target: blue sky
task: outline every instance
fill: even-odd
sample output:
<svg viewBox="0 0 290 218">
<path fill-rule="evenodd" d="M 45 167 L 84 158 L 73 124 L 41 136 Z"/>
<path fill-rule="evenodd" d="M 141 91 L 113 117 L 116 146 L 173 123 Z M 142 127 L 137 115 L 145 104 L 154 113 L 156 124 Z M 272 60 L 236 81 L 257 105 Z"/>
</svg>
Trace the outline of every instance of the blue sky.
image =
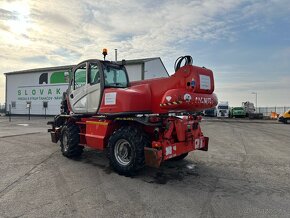
<svg viewBox="0 0 290 218">
<path fill-rule="evenodd" d="M 215 78 L 216 92 L 220 101 L 229 101 L 231 105 L 238 106 L 244 101 L 255 101 L 255 97 L 251 92 L 258 92 L 258 106 L 290 106 L 290 2 L 285 0 L 261 1 L 212 0 L 208 1 L 166 0 L 156 1 L 113 0 L 101 1 L 85 0 L 81 1 L 65 0 L 60 1 L 22 0 L 1 0 L 0 5 L 0 103 L 4 103 L 5 78 L 2 73 L 13 71 L 33 68 L 75 64 L 87 58 L 101 58 L 101 51 L 103 47 L 108 48 L 110 53 L 107 58 L 113 59 L 114 49 L 118 49 L 120 58 L 128 59 L 160 56 L 164 62 L 169 72 L 173 73 L 174 60 L 181 55 L 189 54 L 193 57 L 195 65 L 204 66 L 213 70 Z"/>
</svg>

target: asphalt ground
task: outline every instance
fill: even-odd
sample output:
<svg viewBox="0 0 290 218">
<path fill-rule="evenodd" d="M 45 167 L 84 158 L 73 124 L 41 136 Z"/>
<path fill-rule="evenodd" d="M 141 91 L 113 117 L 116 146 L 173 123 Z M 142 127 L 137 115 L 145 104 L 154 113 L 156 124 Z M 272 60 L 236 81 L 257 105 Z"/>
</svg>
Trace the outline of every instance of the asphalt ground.
<svg viewBox="0 0 290 218">
<path fill-rule="evenodd" d="M 32 117 L 30 121 L 25 117 L 12 118 L 12 122 L 8 122 L 8 117 L 0 117 L 0 217 L 129 217 L 290 217 L 290 125 L 281 124 L 275 121 L 256 121 L 233 119 L 205 119 L 201 124 L 205 135 L 210 137 L 209 152 L 193 151 L 185 160 L 178 162 L 166 162 L 158 169 L 146 167 L 139 173 L 132 177 L 121 176 L 111 170 L 105 155 L 97 151 L 87 149 L 79 160 L 71 160 L 62 156 L 58 144 L 51 143 L 46 124 L 48 119 Z"/>
</svg>

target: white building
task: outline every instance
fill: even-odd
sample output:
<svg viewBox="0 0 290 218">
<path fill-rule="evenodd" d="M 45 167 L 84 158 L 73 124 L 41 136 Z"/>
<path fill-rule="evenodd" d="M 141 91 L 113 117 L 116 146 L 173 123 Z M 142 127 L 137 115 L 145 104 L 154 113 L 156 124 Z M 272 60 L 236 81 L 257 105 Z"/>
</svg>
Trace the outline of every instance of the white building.
<svg viewBox="0 0 290 218">
<path fill-rule="evenodd" d="M 65 77 L 74 66 L 75 65 L 68 65 L 66 66 L 52 67 L 27 70 L 5 73 L 6 79 L 6 96 L 5 100 L 6 106 L 6 112 L 8 112 L 10 107 L 11 114 L 28 114 L 29 108 L 30 105 L 30 113 L 34 115 L 55 115 L 59 113 L 60 109 L 60 104 L 63 92 L 65 92 L 68 86 L 68 78 Z M 168 73 L 161 59 L 159 58 L 145 58 L 147 59 L 127 60 L 124 62 L 129 76 L 129 80 L 134 81 L 162 77 L 167 77 Z"/>
</svg>

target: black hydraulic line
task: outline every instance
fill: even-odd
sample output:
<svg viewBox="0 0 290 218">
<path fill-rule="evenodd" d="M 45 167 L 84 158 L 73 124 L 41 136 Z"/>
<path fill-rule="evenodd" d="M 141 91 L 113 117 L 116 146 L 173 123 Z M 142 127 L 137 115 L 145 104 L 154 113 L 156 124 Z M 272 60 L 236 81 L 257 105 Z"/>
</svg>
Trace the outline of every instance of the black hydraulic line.
<svg viewBox="0 0 290 218">
<path fill-rule="evenodd" d="M 193 61 L 192 57 L 189 55 L 185 55 L 187 56 L 181 56 L 178 58 L 177 59 L 175 62 L 174 68 L 176 72 L 178 70 L 182 67 L 181 65 L 183 61 L 185 61 L 183 66 L 188 65 L 192 65 Z"/>
</svg>

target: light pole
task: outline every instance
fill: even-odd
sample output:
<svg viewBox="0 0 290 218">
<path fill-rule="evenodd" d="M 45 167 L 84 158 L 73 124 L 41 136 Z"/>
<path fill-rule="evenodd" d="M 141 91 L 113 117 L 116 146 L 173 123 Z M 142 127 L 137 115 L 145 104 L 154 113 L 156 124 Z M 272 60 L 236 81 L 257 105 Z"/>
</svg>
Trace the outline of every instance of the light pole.
<svg viewBox="0 0 290 218">
<path fill-rule="evenodd" d="M 255 98 L 256 108 L 256 113 L 258 113 L 258 110 L 257 112 L 258 108 L 257 101 L 257 97 L 258 93 L 257 92 L 253 92 L 250 94 L 255 94 Z"/>
<path fill-rule="evenodd" d="M 117 49 L 115 49 L 115 62 L 117 62 Z"/>
</svg>

